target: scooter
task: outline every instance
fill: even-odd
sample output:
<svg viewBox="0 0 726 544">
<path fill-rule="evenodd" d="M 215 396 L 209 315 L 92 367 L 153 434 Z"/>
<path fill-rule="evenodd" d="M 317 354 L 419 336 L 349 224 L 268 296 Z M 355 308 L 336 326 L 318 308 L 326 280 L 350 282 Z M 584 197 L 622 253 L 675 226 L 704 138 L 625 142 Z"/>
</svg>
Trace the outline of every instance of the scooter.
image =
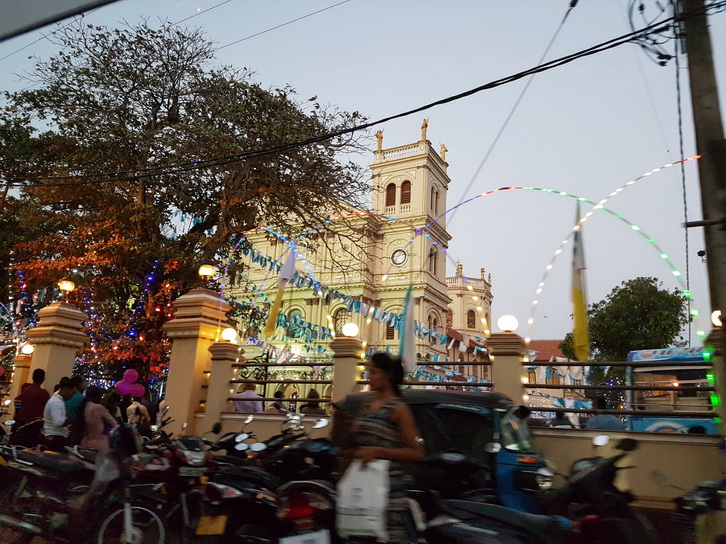
<svg viewBox="0 0 726 544">
<path fill-rule="evenodd" d="M 726 480 L 725 478 L 700 483 L 695 489 L 676 499 L 675 502 L 677 507 L 675 517 L 682 532 L 682 541 L 697 544 L 717 544 L 726 540 Z"/>
<path fill-rule="evenodd" d="M 639 447 L 636 439 L 624 438 L 616 445 L 616 449 L 621 452 L 609 458 L 600 456 L 581 459 L 573 463 L 566 485 L 562 489 L 552 490 L 543 497 L 543 507 L 548 514 L 564 516 L 581 523 L 580 534 L 583 542 L 591 544 L 611 544 L 615 542 L 626 544 L 656 544 L 655 532 L 648 521 L 629 506 L 634 499 L 632 492 L 619 489 L 613 484 L 618 471 L 631 467 L 621 467 L 616 464 Z M 607 435 L 600 435 L 593 438 L 593 446 L 600 447 L 605 445 L 610 441 Z"/>
</svg>

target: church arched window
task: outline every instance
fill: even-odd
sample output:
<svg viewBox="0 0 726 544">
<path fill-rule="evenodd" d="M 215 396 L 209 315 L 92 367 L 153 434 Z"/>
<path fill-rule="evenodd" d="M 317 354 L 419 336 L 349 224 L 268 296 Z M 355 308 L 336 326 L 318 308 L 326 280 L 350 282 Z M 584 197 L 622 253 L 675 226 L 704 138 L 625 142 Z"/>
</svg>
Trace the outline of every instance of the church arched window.
<svg viewBox="0 0 726 544">
<path fill-rule="evenodd" d="M 386 207 L 395 206 L 396 202 L 396 186 L 393 182 L 386 187 L 385 204 Z"/>
<path fill-rule="evenodd" d="M 476 328 L 476 313 L 474 310 L 470 309 L 467 313 L 467 327 L 468 329 L 472 329 Z"/>
<path fill-rule="evenodd" d="M 336 334 L 342 334 L 343 326 L 347 323 L 351 321 L 351 313 L 345 309 L 341 308 L 335 312 L 333 319 L 334 329 Z"/>
<path fill-rule="evenodd" d="M 404 181 L 401 186 L 401 199 L 400 204 L 409 204 L 411 201 L 411 181 Z"/>
</svg>

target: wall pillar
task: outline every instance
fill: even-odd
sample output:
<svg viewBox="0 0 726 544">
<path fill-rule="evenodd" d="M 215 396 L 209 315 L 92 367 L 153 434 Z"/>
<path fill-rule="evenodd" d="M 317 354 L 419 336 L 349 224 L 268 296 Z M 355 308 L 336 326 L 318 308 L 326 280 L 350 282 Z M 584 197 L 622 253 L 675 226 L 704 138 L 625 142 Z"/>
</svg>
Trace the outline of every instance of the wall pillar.
<svg viewBox="0 0 726 544">
<path fill-rule="evenodd" d="M 44 387 L 52 392 L 54 385 L 58 384 L 61 377 L 71 376 L 73 369 L 77 350 L 84 345 L 89 336 L 82 331 L 82 324 L 87 316 L 74 305 L 66 302 L 54 302 L 38 311 L 39 322 L 37 326 L 28 330 L 26 334 L 27 339 L 35 347 L 27 374 L 31 374 L 35 369 L 40 368 L 46 371 Z M 14 373 L 13 382 L 13 389 L 20 378 L 16 379 Z M 18 386 L 18 391 L 23 381 Z"/>
<path fill-rule="evenodd" d="M 7 398 L 13 400 L 20 394 L 22 385 L 31 381 L 30 369 L 32 361 L 32 355 L 19 353 L 13 360 L 14 368 L 12 376 L 11 386 Z"/>
<path fill-rule="evenodd" d="M 486 341 L 491 361 L 491 379 L 494 385 L 494 390 L 511 398 L 515 404 L 523 404 L 523 387 L 522 378 L 523 372 L 522 361 L 526 352 L 524 340 L 517 334 L 509 332 L 492 334 Z"/>
<path fill-rule="evenodd" d="M 185 434 L 194 434 L 195 412 L 199 411 L 201 402 L 206 401 L 206 394 L 203 387 L 206 383 L 205 371 L 210 371 L 211 357 L 208 349 L 220 338 L 221 330 L 227 323 L 226 313 L 230 310 L 229 304 L 221 298 L 219 294 L 204 288 L 196 288 L 175 300 L 173 304 L 175 311 L 174 317 L 163 326 L 167 336 L 173 341 L 165 398 L 170 408 L 170 415 L 174 421 L 169 426 L 169 432 L 179 435 L 186 424 Z"/>
<path fill-rule="evenodd" d="M 202 424 L 203 428 L 195 430 L 197 434 L 210 431 L 215 423 L 221 420 L 221 413 L 229 410 L 229 403 L 227 399 L 231 396 L 230 389 L 230 380 L 235 379 L 235 369 L 233 365 L 246 361 L 242 354 L 246 351 L 236 344 L 224 341 L 213 343 L 209 349 L 211 356 L 211 372 L 209 377 L 205 410 L 205 416 Z"/>
<path fill-rule="evenodd" d="M 357 381 L 359 374 L 358 366 L 362 364 L 361 354 L 363 351 L 361 342 L 358 338 L 344 337 L 337 337 L 331 342 L 330 346 L 334 353 L 333 382 L 333 391 L 332 402 L 336 403 L 343 399 L 349 394 L 358 390 Z"/>
<path fill-rule="evenodd" d="M 724 352 L 724 331 L 723 327 L 714 327 L 704 343 L 712 349 L 712 356 L 715 392 L 714 393 L 719 400 L 716 409 L 720 418 L 719 427 L 719 431 L 722 436 L 726 436 L 726 376 L 723 371 L 726 367 L 723 363 L 725 355 Z"/>
</svg>

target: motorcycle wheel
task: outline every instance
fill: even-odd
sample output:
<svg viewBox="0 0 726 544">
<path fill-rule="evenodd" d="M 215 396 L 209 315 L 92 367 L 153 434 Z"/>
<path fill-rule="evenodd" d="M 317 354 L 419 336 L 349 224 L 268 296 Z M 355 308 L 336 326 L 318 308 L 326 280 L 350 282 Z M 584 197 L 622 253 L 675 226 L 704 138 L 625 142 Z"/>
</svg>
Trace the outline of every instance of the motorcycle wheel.
<svg viewBox="0 0 726 544">
<path fill-rule="evenodd" d="M 123 507 L 116 508 L 109 512 L 102 522 L 98 531 L 92 542 L 96 544 L 164 544 L 166 531 L 162 520 L 152 511 L 146 508 L 138 506 L 131 506 L 132 530 L 134 532 L 130 535 L 125 534 L 124 521 L 124 511 Z"/>
</svg>

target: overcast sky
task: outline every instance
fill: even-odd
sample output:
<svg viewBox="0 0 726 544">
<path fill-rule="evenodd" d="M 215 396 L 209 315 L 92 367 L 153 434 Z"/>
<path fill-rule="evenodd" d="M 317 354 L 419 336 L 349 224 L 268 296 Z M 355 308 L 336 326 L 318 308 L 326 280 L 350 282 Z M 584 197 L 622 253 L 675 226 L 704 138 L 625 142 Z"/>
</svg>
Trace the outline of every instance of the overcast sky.
<svg viewBox="0 0 726 544">
<path fill-rule="evenodd" d="M 313 96 L 375 120 L 434 101 L 535 66 L 558 29 L 569 6 L 569 0 L 463 0 L 459 1 L 305 0 L 197 0 L 122 0 L 88 14 L 89 23 L 112 26 L 124 18 L 133 23 L 144 17 L 174 21 L 200 14 L 181 24 L 200 27 L 220 46 L 243 40 L 218 50 L 218 63 L 251 68 L 263 86 L 293 85 L 303 100 Z M 466 198 L 502 186 L 531 186 L 568 192 L 598 201 L 633 178 L 680 158 L 675 60 L 662 67 L 636 45 L 627 44 L 537 75 L 478 175 L 474 177 L 527 82 L 522 80 L 383 125 L 386 148 L 418 141 L 423 117 L 429 117 L 428 137 L 435 146 L 446 143 L 450 177 L 449 208 Z M 492 273 L 493 318 L 510 313 L 518 318 L 524 336 L 535 292 L 548 264 L 575 221 L 575 200 L 548 192 L 508 191 L 481 198 L 461 207 L 447 225 L 452 235 L 447 273 L 453 276 L 455 260 L 463 262 L 465 275 L 478 276 L 481 267 Z M 695 254 L 704 247 L 702 233 L 692 228 L 686 256 L 681 169 L 673 168 L 651 175 L 609 201 L 609 207 L 637 225 L 657 242 L 685 277 L 688 259 L 691 289 L 706 330 L 709 304 L 705 263 Z M 620 282 L 640 276 L 656 276 L 669 290 L 680 286 L 656 250 L 626 224 L 599 211 L 583 226 L 589 302 L 601 301 Z M 564 56 L 629 32 L 627 0 L 580 0 L 561 28 L 546 60 Z M 571 329 L 570 278 L 570 244 L 551 270 L 535 314 L 531 338 L 562 338 Z M 29 86 L 15 75 L 33 66 L 30 56 L 47 58 L 56 48 L 41 36 L 53 29 L 49 27 L 0 43 L 0 74 L 4 90 L 18 90 Z M 726 88 L 726 12 L 711 15 L 711 33 L 720 89 Z M 695 154 L 686 58 L 681 57 L 682 126 L 685 158 Z M 702 218 L 696 163 L 685 165 L 689 221 Z M 250 36 L 320 10 L 324 11 L 257 36 Z M 644 0 L 648 16 L 657 14 L 655 0 Z M 676 43 L 671 39 L 663 47 L 672 53 Z M 636 28 L 646 25 L 636 14 Z"/>
</svg>

